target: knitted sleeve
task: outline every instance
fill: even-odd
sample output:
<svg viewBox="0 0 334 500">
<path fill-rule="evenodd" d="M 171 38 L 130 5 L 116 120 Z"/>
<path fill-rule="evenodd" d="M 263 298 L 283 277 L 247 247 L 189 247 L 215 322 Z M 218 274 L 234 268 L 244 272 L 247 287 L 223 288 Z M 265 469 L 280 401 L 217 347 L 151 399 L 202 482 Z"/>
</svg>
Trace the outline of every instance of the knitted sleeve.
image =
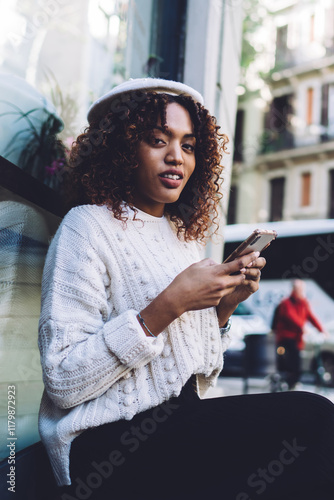
<svg viewBox="0 0 334 500">
<path fill-rule="evenodd" d="M 42 305 L 39 329 L 39 343 L 45 388 L 49 396 L 58 407 L 65 409 L 98 397 L 111 387 L 117 380 L 133 369 L 144 365 L 160 354 L 163 348 L 162 335 L 155 339 L 146 336 L 136 317 L 138 311 L 130 308 L 117 315 L 113 311 L 113 292 L 110 288 L 104 263 L 99 254 L 99 245 L 86 221 L 81 217 L 70 215 L 63 222 L 50 246 L 44 268 L 42 288 Z"/>
</svg>

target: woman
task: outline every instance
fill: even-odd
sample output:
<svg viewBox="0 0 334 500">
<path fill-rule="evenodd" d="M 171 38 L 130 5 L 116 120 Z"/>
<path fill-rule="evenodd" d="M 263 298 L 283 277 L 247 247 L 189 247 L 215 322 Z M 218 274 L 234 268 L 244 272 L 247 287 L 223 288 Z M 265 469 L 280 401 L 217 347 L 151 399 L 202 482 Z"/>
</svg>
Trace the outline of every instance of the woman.
<svg viewBox="0 0 334 500">
<path fill-rule="evenodd" d="M 263 498 L 290 498 L 286 485 L 291 484 L 292 498 L 307 498 L 298 483 L 306 467 L 313 468 L 318 442 L 324 457 L 333 450 L 324 431 L 334 419 L 331 404 L 323 398 L 316 399 L 317 412 L 325 415 L 315 441 L 309 438 L 308 427 L 315 422 L 314 412 L 309 412 L 309 395 L 273 395 L 200 400 L 207 389 L 214 384 L 222 368 L 224 351 L 228 344 L 229 319 L 238 304 L 257 290 L 265 260 L 256 253 L 248 254 L 228 264 L 217 264 L 210 259 L 199 260 L 198 243 L 204 240 L 216 218 L 219 195 L 220 162 L 227 140 L 203 105 L 202 97 L 193 89 L 180 83 L 154 79 L 138 79 L 118 86 L 93 105 L 88 114 L 89 127 L 77 140 L 72 152 L 72 188 L 75 207 L 67 214 L 51 244 L 45 265 L 39 339 L 45 387 L 40 413 L 40 433 L 47 449 L 63 500 L 77 498 L 114 499 L 195 499 L 220 492 L 227 499 L 247 499 L 260 492 Z M 318 494 L 320 485 L 332 483 L 333 457 L 329 458 L 319 473 L 319 452 L 307 489 Z M 283 471 L 279 475 L 275 459 L 278 454 Z M 271 467 L 264 477 L 261 471 L 264 466 Z"/>
</svg>

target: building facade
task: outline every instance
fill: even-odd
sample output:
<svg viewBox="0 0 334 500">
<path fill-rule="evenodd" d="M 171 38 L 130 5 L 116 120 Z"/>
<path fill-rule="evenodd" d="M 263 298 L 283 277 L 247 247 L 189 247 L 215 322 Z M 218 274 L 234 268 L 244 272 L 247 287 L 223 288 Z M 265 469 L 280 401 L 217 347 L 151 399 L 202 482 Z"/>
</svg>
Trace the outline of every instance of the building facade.
<svg viewBox="0 0 334 500">
<path fill-rule="evenodd" d="M 234 166 L 228 218 L 230 223 L 246 223 L 287 220 L 334 218 L 334 4 L 333 0 L 306 1 L 300 0 L 283 0 L 266 3 L 270 11 L 265 29 L 268 37 L 268 50 L 266 54 L 259 54 L 257 58 L 266 57 L 269 62 L 260 88 L 245 92 L 239 100 L 235 142 Z"/>
</svg>

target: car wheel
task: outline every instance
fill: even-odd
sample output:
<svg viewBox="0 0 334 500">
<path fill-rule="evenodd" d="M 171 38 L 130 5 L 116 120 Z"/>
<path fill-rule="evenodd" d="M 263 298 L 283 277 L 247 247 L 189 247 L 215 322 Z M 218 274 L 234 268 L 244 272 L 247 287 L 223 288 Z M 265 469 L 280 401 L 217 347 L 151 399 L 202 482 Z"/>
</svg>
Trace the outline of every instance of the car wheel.
<svg viewBox="0 0 334 500">
<path fill-rule="evenodd" d="M 313 364 L 313 368 L 317 378 L 317 383 L 320 385 L 330 387 L 334 387 L 334 353 L 325 351 L 320 353 L 318 359 L 314 359 Z"/>
</svg>

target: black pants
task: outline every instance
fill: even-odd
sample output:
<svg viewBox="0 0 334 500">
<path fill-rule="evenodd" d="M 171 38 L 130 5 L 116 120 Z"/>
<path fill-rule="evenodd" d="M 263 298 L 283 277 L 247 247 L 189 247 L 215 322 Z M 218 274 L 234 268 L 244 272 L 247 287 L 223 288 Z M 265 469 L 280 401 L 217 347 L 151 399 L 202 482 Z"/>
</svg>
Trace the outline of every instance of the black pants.
<svg viewBox="0 0 334 500">
<path fill-rule="evenodd" d="M 174 398 L 156 408 L 137 415 L 130 421 L 121 421 L 86 431 L 73 442 L 70 459 L 72 486 L 60 490 L 60 500 L 143 500 L 204 500 L 208 499 L 239 500 L 334 500 L 334 405 L 326 398 L 306 392 L 290 392 L 271 394 L 245 395 L 199 400 L 189 381 L 178 399 Z"/>
<path fill-rule="evenodd" d="M 296 341 L 293 339 L 284 339 L 277 347 L 277 368 L 287 382 L 290 389 L 293 388 L 298 381 L 300 377 L 300 363 L 301 365 L 300 353 Z"/>
</svg>

